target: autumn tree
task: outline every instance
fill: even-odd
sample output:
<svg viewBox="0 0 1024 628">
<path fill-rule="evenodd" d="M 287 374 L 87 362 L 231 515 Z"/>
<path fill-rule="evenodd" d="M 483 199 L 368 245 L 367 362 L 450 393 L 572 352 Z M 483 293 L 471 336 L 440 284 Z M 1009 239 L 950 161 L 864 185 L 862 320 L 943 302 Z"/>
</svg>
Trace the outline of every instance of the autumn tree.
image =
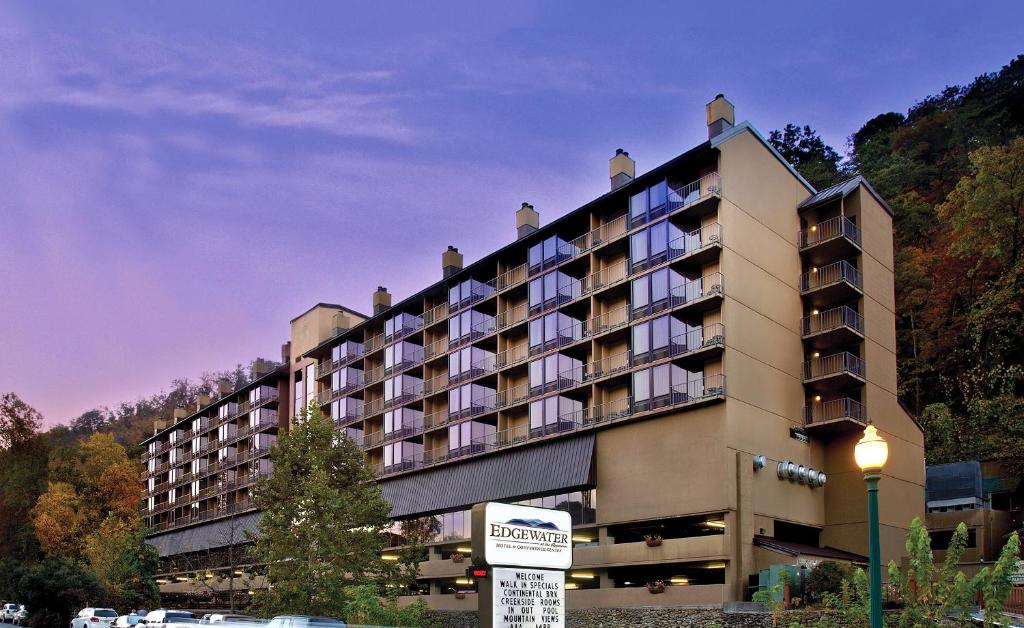
<svg viewBox="0 0 1024 628">
<path fill-rule="evenodd" d="M 34 558 L 39 549 L 31 529 L 30 513 L 40 495 L 46 490 L 48 449 L 46 439 L 41 436 L 38 431 L 42 423 L 42 416 L 13 393 L 8 393 L 0 397 L 0 556 L 21 559 Z"/>
<path fill-rule="evenodd" d="M 312 403 L 289 432 L 281 436 L 271 451 L 275 472 L 256 486 L 254 502 L 263 512 L 253 550 L 253 562 L 265 565 L 271 588 L 263 592 L 258 602 L 263 611 L 269 614 L 292 613 L 339 616 L 343 614 L 351 585 L 382 585 L 393 571 L 380 556 L 388 543 L 390 505 L 383 497 L 363 452 L 349 439 L 338 434 L 332 421 Z"/>
</svg>

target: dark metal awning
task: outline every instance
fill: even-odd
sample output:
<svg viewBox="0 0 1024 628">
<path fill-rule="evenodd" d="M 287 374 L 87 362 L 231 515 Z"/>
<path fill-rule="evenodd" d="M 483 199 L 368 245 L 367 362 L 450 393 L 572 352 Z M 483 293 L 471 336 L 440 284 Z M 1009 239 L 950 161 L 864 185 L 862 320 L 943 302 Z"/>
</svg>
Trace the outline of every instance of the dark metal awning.
<svg viewBox="0 0 1024 628">
<path fill-rule="evenodd" d="M 480 502 L 508 499 L 587 487 L 593 484 L 593 456 L 596 436 L 591 433 L 570 438 L 560 439 L 534 447 L 514 449 L 503 453 L 474 459 L 461 464 L 452 464 L 407 476 L 380 482 L 383 495 L 392 506 L 390 517 L 395 518 L 407 518 L 467 507 Z"/>
<path fill-rule="evenodd" d="M 255 534 L 261 513 L 256 512 L 245 514 L 155 536 L 146 539 L 148 543 L 156 548 L 160 557 L 209 550 L 248 542 L 247 532 Z"/>
</svg>

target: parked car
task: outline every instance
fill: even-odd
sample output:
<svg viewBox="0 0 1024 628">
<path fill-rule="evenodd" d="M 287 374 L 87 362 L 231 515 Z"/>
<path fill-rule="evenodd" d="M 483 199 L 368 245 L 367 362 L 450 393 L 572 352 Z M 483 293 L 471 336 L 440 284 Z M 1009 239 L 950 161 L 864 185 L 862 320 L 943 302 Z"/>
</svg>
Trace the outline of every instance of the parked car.
<svg viewBox="0 0 1024 628">
<path fill-rule="evenodd" d="M 131 614 L 119 616 L 112 626 L 118 628 L 124 628 L 138 625 L 144 616 L 131 613 Z"/>
<path fill-rule="evenodd" d="M 242 623 L 250 624 L 255 623 L 266 623 L 265 621 L 261 621 L 254 617 L 245 615 L 235 614 L 228 614 L 214 613 L 205 618 L 210 624 L 219 623 L 237 624 Z"/>
<path fill-rule="evenodd" d="M 113 609 L 107 608 L 100 608 L 88 607 L 81 610 L 76 617 L 71 620 L 71 628 L 109 628 L 118 616 L 117 612 Z"/>
<path fill-rule="evenodd" d="M 20 605 L 16 603 L 5 603 L 0 609 L 0 620 L 5 622 L 14 620 L 15 616 L 19 612 Z"/>
<path fill-rule="evenodd" d="M 28 618 L 28 613 L 26 608 L 24 605 L 20 605 L 19 610 L 16 614 L 13 621 L 14 625 L 24 625 Z"/>
<path fill-rule="evenodd" d="M 191 611 L 167 609 L 157 609 L 159 610 L 150 611 L 140 623 L 149 626 L 157 625 L 161 627 L 175 623 L 198 623 L 199 621 Z"/>
<path fill-rule="evenodd" d="M 277 616 L 269 623 L 268 628 L 346 628 L 346 624 L 342 620 L 326 617 L 304 616 Z"/>
</svg>

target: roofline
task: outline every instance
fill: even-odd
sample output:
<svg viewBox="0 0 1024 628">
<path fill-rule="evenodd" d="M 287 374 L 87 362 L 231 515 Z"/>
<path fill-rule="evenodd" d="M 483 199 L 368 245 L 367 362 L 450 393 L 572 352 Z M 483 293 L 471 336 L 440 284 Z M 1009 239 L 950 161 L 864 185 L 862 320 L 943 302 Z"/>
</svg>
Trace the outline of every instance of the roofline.
<svg viewBox="0 0 1024 628">
<path fill-rule="evenodd" d="M 436 282 L 416 292 L 388 308 L 379 314 L 368 316 L 363 321 L 349 329 L 345 334 L 323 341 L 298 357 L 305 358 L 312 353 L 322 349 L 326 345 L 365 327 L 414 302 L 425 294 L 439 289 L 449 282 L 464 277 L 485 263 L 530 240 L 542 239 L 563 224 L 574 218 L 578 217 L 594 206 L 606 201 L 615 195 L 626 194 L 631 190 L 641 187 L 678 164 L 694 158 L 702 152 L 715 149 L 714 143 L 707 140 L 638 176 L 628 183 L 605 193 L 555 219 L 527 236 L 515 240 L 495 250 L 449 276 L 441 278 Z"/>
<path fill-rule="evenodd" d="M 710 140 L 711 146 L 716 148 L 723 143 L 736 136 L 743 131 L 748 131 L 766 147 L 771 152 L 773 156 L 783 164 L 798 181 L 808 189 L 812 195 L 818 191 L 786 160 L 782 156 L 774 146 L 764 138 L 756 128 L 748 121 L 742 121 L 742 122 L 721 133 Z"/>
<path fill-rule="evenodd" d="M 164 428 L 154 433 L 139 443 L 139 446 L 144 446 L 166 432 L 170 431 L 177 425 L 182 422 L 186 422 L 195 418 L 200 414 L 224 401 L 227 397 L 226 396 L 217 398 L 206 405 L 180 419 L 175 420 Z M 289 373 L 289 367 L 287 363 L 281 363 L 278 367 L 267 373 L 247 383 L 243 386 L 231 392 L 231 395 L 239 394 L 261 384 L 266 380 L 274 376 L 283 376 L 287 377 Z"/>
<path fill-rule="evenodd" d="M 289 320 L 290 324 L 317 308 L 322 307 L 340 310 L 364 318 L 364 319 L 369 318 L 369 316 L 355 310 L 342 305 L 322 302 L 318 302 L 300 314 Z"/>
<path fill-rule="evenodd" d="M 894 217 L 894 211 L 863 175 L 858 175 L 860 182 L 883 208 L 888 212 L 891 217 Z"/>
</svg>

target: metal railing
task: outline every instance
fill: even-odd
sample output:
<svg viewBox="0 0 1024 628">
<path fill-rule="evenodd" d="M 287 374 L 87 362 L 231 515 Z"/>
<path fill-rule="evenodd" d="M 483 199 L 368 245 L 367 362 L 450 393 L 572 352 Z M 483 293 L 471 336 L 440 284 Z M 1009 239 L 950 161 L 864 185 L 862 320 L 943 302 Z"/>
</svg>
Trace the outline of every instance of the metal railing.
<svg viewBox="0 0 1024 628">
<path fill-rule="evenodd" d="M 695 181 L 685 185 L 668 189 L 667 198 L 668 212 L 670 213 L 697 203 L 713 196 L 720 196 L 722 187 L 720 176 L 716 171 L 703 176 Z"/>
<path fill-rule="evenodd" d="M 861 245 L 861 231 L 850 219 L 844 216 L 836 216 L 819 223 L 799 232 L 799 245 L 801 249 L 809 248 L 821 243 L 840 237 L 844 237 L 859 246 Z"/>
<path fill-rule="evenodd" d="M 725 396 L 725 375 L 712 375 L 701 379 L 671 387 L 669 394 L 636 402 L 629 396 L 559 416 L 556 421 L 540 426 L 518 426 L 499 431 L 489 435 L 473 439 L 471 445 L 452 450 L 445 447 L 424 451 L 423 466 L 432 466 L 454 459 L 519 445 L 556 434 L 570 433 L 646 414 L 703 402 Z M 378 468 L 380 473 L 394 473 L 399 471 L 385 471 L 381 464 Z"/>
<path fill-rule="evenodd" d="M 353 342 L 353 345 L 359 349 L 353 349 L 353 353 L 349 354 L 344 357 L 337 360 L 326 359 L 318 363 L 316 375 L 318 379 L 324 377 L 345 366 L 363 357 L 364 353 L 362 344 Z"/>
<path fill-rule="evenodd" d="M 802 293 L 824 288 L 844 282 L 849 284 L 859 290 L 863 290 L 863 280 L 862 273 L 848 261 L 844 260 L 820 267 L 814 268 L 800 275 L 800 289 Z"/>
<path fill-rule="evenodd" d="M 805 405 L 803 411 L 803 418 L 806 425 L 841 419 L 851 419 L 862 423 L 866 423 L 866 414 L 862 403 L 851 398 L 840 398 L 821 402 L 812 402 Z"/>
<path fill-rule="evenodd" d="M 801 335 L 807 336 L 846 327 L 862 334 L 864 333 L 864 318 L 852 308 L 844 305 L 801 318 Z"/>
<path fill-rule="evenodd" d="M 528 267 L 526 263 L 512 268 L 498 276 L 494 281 L 494 286 L 499 292 L 523 283 L 527 279 L 528 273 Z"/>
<path fill-rule="evenodd" d="M 803 365 L 803 380 L 807 381 L 847 373 L 863 379 L 865 372 L 865 364 L 861 358 L 851 353 L 845 351 L 825 356 L 822 356 L 805 361 Z"/>
</svg>

